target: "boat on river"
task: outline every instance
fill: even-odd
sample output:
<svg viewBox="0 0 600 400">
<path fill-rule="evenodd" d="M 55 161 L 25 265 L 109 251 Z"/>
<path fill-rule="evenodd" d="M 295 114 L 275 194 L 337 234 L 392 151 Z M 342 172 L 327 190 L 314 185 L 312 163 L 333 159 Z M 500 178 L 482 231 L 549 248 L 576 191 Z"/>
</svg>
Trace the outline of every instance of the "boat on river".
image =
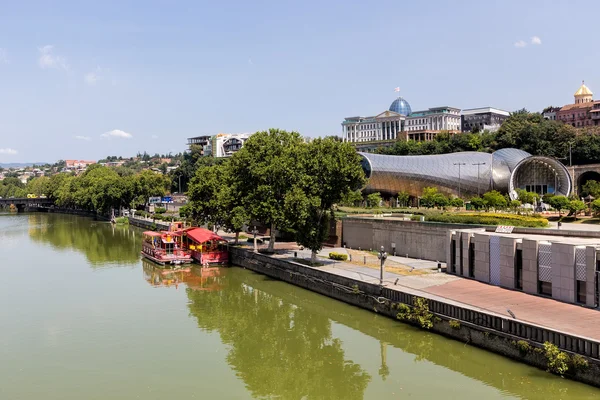
<svg viewBox="0 0 600 400">
<path fill-rule="evenodd" d="M 161 232 L 145 231 L 143 234 L 142 249 L 141 254 L 152 261 L 161 265 L 177 265 L 191 263 L 192 259 L 191 252 L 183 247 L 181 241 L 181 236 L 175 232 L 165 231 Z"/>
<path fill-rule="evenodd" d="M 228 242 L 217 234 L 205 228 L 194 227 L 188 228 L 182 231 L 182 243 L 184 243 L 184 247 L 190 250 L 193 259 L 205 267 L 212 265 L 227 265 L 229 260 L 227 247 Z"/>
</svg>

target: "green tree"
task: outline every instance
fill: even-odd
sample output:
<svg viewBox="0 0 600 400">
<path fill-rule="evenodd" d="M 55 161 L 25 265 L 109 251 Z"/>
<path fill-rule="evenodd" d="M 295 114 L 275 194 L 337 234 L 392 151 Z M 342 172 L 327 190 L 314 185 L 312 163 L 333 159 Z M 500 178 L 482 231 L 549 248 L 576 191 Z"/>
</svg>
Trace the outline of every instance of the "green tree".
<svg viewBox="0 0 600 400">
<path fill-rule="evenodd" d="M 521 205 L 521 202 L 518 200 L 511 200 L 509 204 L 509 206 L 513 212 L 517 210 Z"/>
<path fill-rule="evenodd" d="M 380 193 L 379 192 L 375 192 L 367 195 L 367 201 L 368 207 L 373 208 L 378 208 L 382 202 L 382 198 Z"/>
<path fill-rule="evenodd" d="M 570 201 L 566 196 L 554 196 L 549 199 L 549 200 L 548 204 L 559 212 L 559 216 L 561 216 L 562 209 L 563 210 L 569 209 L 569 205 Z"/>
<path fill-rule="evenodd" d="M 341 200 L 343 195 L 364 185 L 365 181 L 365 176 L 360 164 L 361 158 L 352 145 L 346 142 L 341 142 L 331 138 L 318 138 L 303 147 L 301 165 L 303 176 L 297 186 L 300 190 L 294 190 L 292 195 L 287 199 L 288 212 L 292 213 L 290 220 L 295 221 L 294 226 L 298 243 L 312 250 L 311 260 L 315 264 L 317 252 L 322 249 L 322 244 L 327 238 L 329 234 L 329 224 L 333 219 L 333 206 Z"/>
<path fill-rule="evenodd" d="M 270 226 L 270 237 L 268 251 L 274 251 L 276 229 L 290 229 L 296 221 L 289 221 L 285 206 L 287 196 L 290 195 L 302 177 L 301 168 L 297 168 L 302 162 L 301 147 L 304 143 L 300 135 L 296 132 L 288 132 L 277 129 L 270 129 L 269 131 L 257 132 L 248 139 L 242 148 L 231 157 L 231 175 L 243 205 L 248 212 L 250 217 Z"/>
<path fill-rule="evenodd" d="M 483 200 L 486 208 L 493 208 L 496 210 L 506 208 L 507 204 L 506 198 L 499 192 L 495 190 L 487 192 L 483 195 Z"/>
<path fill-rule="evenodd" d="M 344 194 L 344 195 L 340 201 L 340 205 L 347 206 L 354 206 L 358 203 L 364 200 L 361 191 L 359 190 L 351 190 Z"/>
<path fill-rule="evenodd" d="M 453 198 L 450 202 L 451 206 L 458 208 L 460 208 L 464 206 L 464 202 L 461 198 L 455 197 L 457 198 Z"/>
<path fill-rule="evenodd" d="M 591 207 L 596 217 L 600 214 L 600 199 L 596 199 L 591 203 Z"/>
<path fill-rule="evenodd" d="M 438 189 L 435 187 L 425 187 L 422 192 L 422 193 L 420 201 L 420 205 L 425 207 L 427 208 L 431 208 L 435 206 L 435 199 L 438 193 Z"/>
<path fill-rule="evenodd" d="M 539 200 L 539 196 L 538 194 L 533 192 L 529 192 L 523 189 L 516 189 L 516 191 L 518 195 L 518 200 L 523 204 L 533 204 L 535 200 Z"/>
<path fill-rule="evenodd" d="M 27 192 L 33 194 L 37 196 L 46 195 L 46 197 L 49 187 L 50 178 L 43 176 L 42 177 L 38 177 L 31 180 L 27 183 Z"/>
<path fill-rule="evenodd" d="M 476 210 L 480 210 L 484 208 L 485 207 L 485 203 L 483 199 L 480 197 L 472 197 L 470 201 L 471 207 L 472 207 Z"/>
<path fill-rule="evenodd" d="M 596 198 L 600 198 L 600 182 L 598 182 L 594 180 L 588 180 L 583 186 L 581 195 L 586 198 L 589 194 L 590 195 Z"/>
<path fill-rule="evenodd" d="M 586 209 L 586 205 L 583 201 L 579 200 L 571 200 L 569 203 L 568 208 L 571 214 L 573 214 L 576 220 L 579 212 L 584 210 Z"/>
<path fill-rule="evenodd" d="M 398 192 L 397 197 L 399 205 L 403 206 L 401 207 L 406 207 L 410 198 L 410 196 L 408 192 L 402 191 L 400 192 Z"/>
<path fill-rule="evenodd" d="M 190 215 L 194 221 L 199 224 L 208 224 L 217 229 L 224 225 L 223 191 L 226 184 L 224 177 L 225 171 L 225 166 L 221 165 L 213 165 L 199 168 L 196 173 L 189 186 L 188 197 L 189 203 L 188 203 Z"/>
</svg>

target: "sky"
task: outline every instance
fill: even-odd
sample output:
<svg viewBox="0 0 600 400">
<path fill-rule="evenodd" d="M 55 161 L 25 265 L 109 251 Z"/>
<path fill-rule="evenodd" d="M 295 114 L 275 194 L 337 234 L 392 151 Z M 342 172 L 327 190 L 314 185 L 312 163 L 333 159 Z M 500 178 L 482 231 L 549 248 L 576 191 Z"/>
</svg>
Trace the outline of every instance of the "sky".
<svg viewBox="0 0 600 400">
<path fill-rule="evenodd" d="M 184 151 L 188 137 L 208 134 L 253 132 L 274 127 L 298 132 L 311 137 L 341 134 L 341 122 L 346 116 L 375 115 L 386 110 L 397 95 L 396 86 L 414 111 L 442 105 L 464 108 L 491 106 L 511 111 L 522 108 L 538 111 L 549 105 L 560 106 L 573 102 L 573 95 L 583 80 L 592 91 L 600 91 L 600 51 L 594 50 L 594 15 L 600 14 L 600 1 L 587 1 L 423 1 L 235 1 L 88 1 L 0 1 L 0 162 L 53 162 L 59 159 L 99 159 L 108 155 L 131 156 L 138 152 L 163 153 Z"/>
</svg>

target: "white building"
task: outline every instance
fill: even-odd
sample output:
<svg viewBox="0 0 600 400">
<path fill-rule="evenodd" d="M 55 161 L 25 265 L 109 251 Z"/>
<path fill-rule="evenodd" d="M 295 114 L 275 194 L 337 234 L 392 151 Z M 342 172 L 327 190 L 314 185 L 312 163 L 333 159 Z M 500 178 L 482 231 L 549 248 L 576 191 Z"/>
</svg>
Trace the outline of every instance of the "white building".
<svg viewBox="0 0 600 400">
<path fill-rule="evenodd" d="M 475 130 L 484 131 L 482 130 L 497 131 L 501 125 L 511 114 L 507 111 L 491 107 L 482 107 L 484 108 L 466 109 L 461 112 L 461 128 L 463 132 L 469 132 Z"/>
<path fill-rule="evenodd" d="M 391 105 L 389 110 L 372 117 L 347 117 L 342 123 L 342 136 L 344 140 L 351 142 L 362 142 L 395 140 L 400 137 L 406 140 L 431 140 L 441 131 L 460 132 L 461 122 L 460 109 L 452 107 L 435 107 L 424 111 L 412 112 L 410 105 L 404 98 L 398 97 Z"/>
<path fill-rule="evenodd" d="M 244 143 L 253 133 L 229 134 L 221 133 L 216 135 L 211 138 L 210 152 L 214 158 L 218 158 L 225 157 L 229 157 L 240 149 L 241 149 Z"/>
</svg>

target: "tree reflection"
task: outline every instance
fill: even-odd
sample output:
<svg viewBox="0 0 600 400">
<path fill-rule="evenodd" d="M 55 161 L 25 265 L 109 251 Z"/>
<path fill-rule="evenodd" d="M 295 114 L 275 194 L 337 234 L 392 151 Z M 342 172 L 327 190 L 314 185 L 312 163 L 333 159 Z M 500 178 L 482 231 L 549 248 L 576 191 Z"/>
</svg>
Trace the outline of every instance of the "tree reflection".
<svg viewBox="0 0 600 400">
<path fill-rule="evenodd" d="M 242 281 L 239 274 L 225 274 L 221 278 L 220 282 L 223 287 L 221 291 L 199 291 L 187 288 L 190 313 L 197 319 L 199 327 L 208 331 L 218 331 L 223 342 L 231 346 L 227 358 L 228 362 L 255 397 L 276 397 L 284 399 L 299 399 L 303 398 L 318 399 L 362 399 L 371 376 L 357 364 L 345 359 L 340 340 L 332 337 L 331 322 L 327 317 L 312 312 L 285 301 L 280 298 L 256 289 Z"/>
<path fill-rule="evenodd" d="M 113 226 L 105 222 L 96 221 L 86 218 L 77 216 L 37 213 L 28 215 L 29 227 L 29 236 L 33 241 L 47 243 L 56 249 L 63 250 L 74 249 L 84 254 L 89 262 L 94 266 L 100 266 L 111 263 L 126 264 L 132 264 L 138 262 L 140 256 L 141 236 L 136 233 L 136 229 L 125 226 Z"/>
</svg>

